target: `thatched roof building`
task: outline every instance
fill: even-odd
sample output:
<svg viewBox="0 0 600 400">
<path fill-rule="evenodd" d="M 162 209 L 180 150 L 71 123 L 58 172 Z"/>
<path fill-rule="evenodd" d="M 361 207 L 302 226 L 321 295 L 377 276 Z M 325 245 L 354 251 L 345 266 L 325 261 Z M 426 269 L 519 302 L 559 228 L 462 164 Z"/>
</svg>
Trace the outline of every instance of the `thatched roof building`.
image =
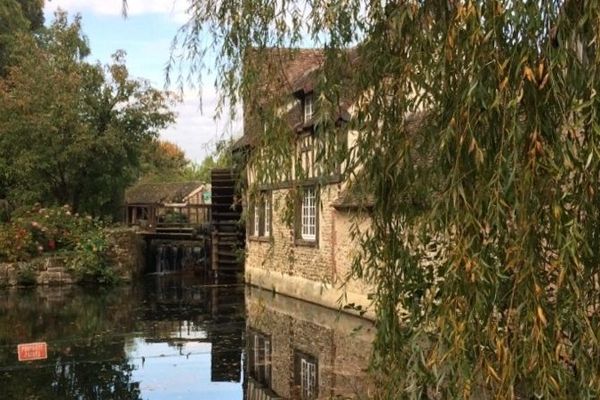
<svg viewBox="0 0 600 400">
<path fill-rule="evenodd" d="M 125 194 L 125 200 L 126 204 L 158 204 L 181 203 L 186 203 L 192 195 L 205 189 L 209 191 L 209 185 L 198 181 L 189 181 L 187 182 L 144 183 L 134 186 L 127 190 Z"/>
</svg>

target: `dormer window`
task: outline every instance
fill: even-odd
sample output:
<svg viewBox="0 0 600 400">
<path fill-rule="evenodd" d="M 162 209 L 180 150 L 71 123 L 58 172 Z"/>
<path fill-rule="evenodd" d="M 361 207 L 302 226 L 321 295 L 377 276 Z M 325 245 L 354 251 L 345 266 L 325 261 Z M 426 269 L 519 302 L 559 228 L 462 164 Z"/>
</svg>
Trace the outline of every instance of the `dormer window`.
<svg viewBox="0 0 600 400">
<path fill-rule="evenodd" d="M 304 123 L 307 123 L 311 121 L 313 117 L 313 97 L 312 93 L 310 94 L 305 95 L 303 104 L 304 112 Z"/>
</svg>

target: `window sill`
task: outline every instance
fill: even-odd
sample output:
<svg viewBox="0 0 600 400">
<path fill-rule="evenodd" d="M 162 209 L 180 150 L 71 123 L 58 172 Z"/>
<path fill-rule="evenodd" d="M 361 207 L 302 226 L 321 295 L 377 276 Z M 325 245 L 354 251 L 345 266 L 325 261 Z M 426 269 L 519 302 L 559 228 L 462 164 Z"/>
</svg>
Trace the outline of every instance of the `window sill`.
<svg viewBox="0 0 600 400">
<path fill-rule="evenodd" d="M 294 243 L 296 246 L 313 247 L 318 247 L 318 242 L 315 238 L 315 240 L 309 240 L 297 238 Z"/>
<path fill-rule="evenodd" d="M 249 236 L 248 239 L 249 241 L 258 242 L 269 242 L 271 241 L 271 237 L 269 236 Z"/>
</svg>

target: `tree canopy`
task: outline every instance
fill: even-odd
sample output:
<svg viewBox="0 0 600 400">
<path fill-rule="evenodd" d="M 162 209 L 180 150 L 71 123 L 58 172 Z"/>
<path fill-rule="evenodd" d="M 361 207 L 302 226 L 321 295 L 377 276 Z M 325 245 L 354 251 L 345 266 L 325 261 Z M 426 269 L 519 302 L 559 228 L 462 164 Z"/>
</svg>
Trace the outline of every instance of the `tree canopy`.
<svg viewBox="0 0 600 400">
<path fill-rule="evenodd" d="M 182 149 L 175 144 L 165 140 L 153 139 L 143 146 L 143 150 L 140 161 L 140 181 L 145 183 L 191 181 L 210 182 L 210 178 L 211 169 L 232 166 L 231 146 L 233 142 L 225 140 L 218 142 L 214 151 L 207 155 L 201 162 L 197 162 L 187 159 Z"/>
<path fill-rule="evenodd" d="M 595 398 L 600 396 L 599 291 L 600 145 L 599 113 L 600 53 L 596 42 L 600 31 L 600 3 L 596 1 L 422 0 L 370 2 L 356 1 L 231 1 L 209 2 L 193 0 L 189 20 L 176 40 L 194 62 L 189 72 L 196 77 L 211 50 L 216 52 L 217 83 L 232 106 L 244 98 L 246 110 L 255 96 L 260 72 L 247 59 L 250 50 L 268 48 L 323 47 L 326 57 L 318 74 L 317 118 L 326 127 L 349 87 L 354 94 L 352 119 L 348 128 L 359 132 L 357 143 L 342 155 L 350 160 L 344 174 L 352 177 L 359 167 L 375 198 L 369 231 L 355 231 L 362 250 L 353 273 L 372 282 L 378 321 L 373 366 L 382 398 Z M 262 137 L 259 165 L 265 174 L 280 168 L 290 153 L 288 136 L 283 131 Z M 263 111 L 276 99 L 260 99 Z M 419 114 L 419 124 L 406 123 Z"/>
<path fill-rule="evenodd" d="M 65 13 L 57 13 L 50 27 L 35 35 L 18 34 L 12 49 L 6 78 L 0 81 L 0 153 L 2 177 L 0 193 L 16 204 L 38 202 L 46 204 L 70 204 L 74 210 L 103 215 L 115 212 L 120 203 L 124 190 L 136 177 L 142 145 L 158 135 L 159 131 L 173 121 L 174 116 L 170 109 L 167 95 L 150 87 L 145 81 L 131 79 L 125 66 L 124 52 L 116 52 L 110 65 L 91 64 L 84 60 L 89 53 L 87 39 L 82 35 L 79 16 L 70 23 Z"/>
<path fill-rule="evenodd" d="M 43 0 L 3 0 L 0 4 L 0 76 L 4 74 L 4 70 L 8 56 L 8 48 L 15 39 L 15 36 L 20 33 L 39 30 L 43 25 L 44 21 L 43 8 L 44 3 Z"/>
</svg>

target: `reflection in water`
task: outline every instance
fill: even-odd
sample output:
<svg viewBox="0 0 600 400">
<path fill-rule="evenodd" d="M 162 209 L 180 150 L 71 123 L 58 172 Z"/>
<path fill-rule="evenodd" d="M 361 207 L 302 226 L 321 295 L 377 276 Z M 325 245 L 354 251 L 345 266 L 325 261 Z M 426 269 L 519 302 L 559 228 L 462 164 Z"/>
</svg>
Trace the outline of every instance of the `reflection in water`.
<svg viewBox="0 0 600 400">
<path fill-rule="evenodd" d="M 370 330 L 367 322 L 295 300 L 240 286 L 206 287 L 187 276 L 154 277 L 137 286 L 102 290 L 58 287 L 0 291 L 0 399 L 211 399 L 330 398 L 336 395 L 369 397 L 363 379 L 368 355 L 359 351 L 369 348 Z M 44 341 L 48 343 L 48 360 L 22 363 L 17 361 L 17 343 Z M 350 334 L 359 325 L 365 326 L 358 334 Z"/>
<path fill-rule="evenodd" d="M 362 319 L 333 311 L 314 305 L 253 288 L 246 291 L 247 329 L 247 385 L 246 396 L 247 400 L 288 398 L 292 399 L 369 398 L 369 389 L 366 374 L 374 328 L 371 323 Z"/>
<path fill-rule="evenodd" d="M 147 280 L 141 286 L 99 290 L 75 288 L 39 288 L 31 290 L 9 290 L 0 292 L 0 399 L 145 399 L 196 398 L 241 399 L 243 394 L 241 376 L 244 333 L 244 287 L 207 287 L 199 285 L 182 276 L 164 276 Z M 16 353 L 17 343 L 48 341 L 48 360 L 19 364 Z"/>
</svg>

